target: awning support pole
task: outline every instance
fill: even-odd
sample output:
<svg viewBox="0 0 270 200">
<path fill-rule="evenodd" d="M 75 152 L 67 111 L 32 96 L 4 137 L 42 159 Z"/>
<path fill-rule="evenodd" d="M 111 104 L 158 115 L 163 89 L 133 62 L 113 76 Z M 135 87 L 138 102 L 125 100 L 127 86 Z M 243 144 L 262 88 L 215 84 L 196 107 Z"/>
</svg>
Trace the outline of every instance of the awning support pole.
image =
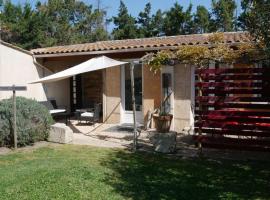
<svg viewBox="0 0 270 200">
<path fill-rule="evenodd" d="M 134 64 L 132 61 L 130 64 L 130 69 L 131 85 L 132 102 L 133 112 L 133 130 L 134 134 L 133 143 L 133 151 L 135 152 L 137 149 L 137 132 L 136 115 L 136 106 L 135 97 L 134 80 Z"/>
</svg>

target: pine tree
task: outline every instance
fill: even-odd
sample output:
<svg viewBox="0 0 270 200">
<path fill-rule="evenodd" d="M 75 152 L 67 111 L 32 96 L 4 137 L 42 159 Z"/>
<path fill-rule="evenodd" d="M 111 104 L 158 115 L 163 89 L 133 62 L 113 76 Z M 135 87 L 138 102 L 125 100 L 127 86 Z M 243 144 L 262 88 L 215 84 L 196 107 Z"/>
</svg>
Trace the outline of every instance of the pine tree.
<svg viewBox="0 0 270 200">
<path fill-rule="evenodd" d="M 119 12 L 117 16 L 112 18 L 112 20 L 114 24 L 116 27 L 113 29 L 112 34 L 114 39 L 132 39 L 137 37 L 138 33 L 135 18 L 130 15 L 126 6 L 122 0 L 120 1 Z"/>
<path fill-rule="evenodd" d="M 1 39 L 8 42 L 19 46 L 23 48 L 28 49 L 35 47 L 39 47 L 38 34 L 37 36 L 38 31 L 42 25 L 41 20 L 37 18 L 29 3 L 24 4 L 24 6 L 18 5 L 14 5 L 9 1 L 5 1 L 3 5 L 2 11 L 0 15 L 1 25 Z"/>
<path fill-rule="evenodd" d="M 163 35 L 163 30 L 164 18 L 164 14 L 160 9 L 153 15 L 152 16 L 151 20 L 152 28 L 153 28 L 152 31 L 152 35 L 155 36 L 159 36 Z"/>
<path fill-rule="evenodd" d="M 144 11 L 140 12 L 139 15 L 137 22 L 139 25 L 139 36 L 142 37 L 152 37 L 153 35 L 153 27 L 154 29 L 152 22 L 150 14 L 151 12 L 151 4 L 149 3 L 147 3 L 144 9 Z"/>
<path fill-rule="evenodd" d="M 183 31 L 183 34 L 191 34 L 196 33 L 195 30 L 193 17 L 194 17 L 192 13 L 192 6 L 193 8 L 192 4 L 189 4 L 188 8 L 187 9 L 184 13 L 184 18 L 183 29 L 182 27 Z"/>
<path fill-rule="evenodd" d="M 234 0 L 212 0 L 212 7 L 213 13 L 212 13 L 215 18 L 214 19 L 214 24 L 215 28 L 213 28 L 224 32 L 229 31 L 233 31 L 235 27 L 236 20 L 235 18 L 235 14 L 236 4 Z"/>
<path fill-rule="evenodd" d="M 164 20 L 163 31 L 167 36 L 174 35 L 184 34 L 183 25 L 185 17 L 185 13 L 183 11 L 183 7 L 181 6 L 177 3 L 174 4 L 174 5 L 169 11 L 165 12 L 165 16 Z"/>
<path fill-rule="evenodd" d="M 175 3 L 173 7 L 168 11 L 165 12 L 165 14 L 163 26 L 163 31 L 165 35 L 172 35 L 187 34 L 194 33 L 194 26 L 192 10 L 192 4 L 190 4 L 188 8 L 184 11 L 182 6 L 177 3 Z"/>
<path fill-rule="evenodd" d="M 243 12 L 240 16 L 240 19 L 239 19 L 241 23 L 243 28 L 245 28 L 257 39 L 264 42 L 266 48 L 269 55 L 270 57 L 270 28 L 269 30 L 270 24 L 270 0 L 243 0 L 241 5 L 242 7 Z"/>
<path fill-rule="evenodd" d="M 209 32 L 210 20 L 210 14 L 207 9 L 203 6 L 197 6 L 196 12 L 194 18 L 195 29 L 197 33 L 205 33 Z"/>
<path fill-rule="evenodd" d="M 5 1 L 0 15 L 0 19 L 2 23 L 1 38 L 5 41 L 9 42 L 27 49 L 59 45 L 66 45 L 75 43 L 94 42 L 100 40 L 105 40 L 108 38 L 108 34 L 105 28 L 104 24 L 106 13 L 104 9 L 93 9 L 91 5 L 87 5 L 83 1 L 67 0 L 47 0 L 49 1 L 42 3 L 38 1 L 34 10 L 29 4 L 25 4 L 23 7 L 19 5 L 14 5 L 9 1 Z"/>
</svg>

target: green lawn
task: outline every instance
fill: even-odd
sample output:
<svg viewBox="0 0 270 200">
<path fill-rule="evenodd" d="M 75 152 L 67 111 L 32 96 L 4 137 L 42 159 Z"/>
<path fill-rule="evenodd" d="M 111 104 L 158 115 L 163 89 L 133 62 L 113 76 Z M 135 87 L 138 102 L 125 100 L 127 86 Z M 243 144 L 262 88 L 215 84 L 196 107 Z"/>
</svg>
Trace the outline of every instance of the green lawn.
<svg viewBox="0 0 270 200">
<path fill-rule="evenodd" d="M 67 146 L 41 148 L 34 151 L 13 153 L 5 156 L 0 156 L 0 199 L 32 200 L 33 199 L 68 199 L 72 200 L 79 199 L 138 199 L 167 199 L 169 200 L 178 199 L 270 199 L 270 162 L 245 162 L 214 160 L 210 161 L 197 159 L 198 160 L 185 160 L 178 158 L 166 158 L 165 156 L 142 153 L 138 153 L 134 154 L 127 151 L 100 148 L 65 145 Z"/>
</svg>

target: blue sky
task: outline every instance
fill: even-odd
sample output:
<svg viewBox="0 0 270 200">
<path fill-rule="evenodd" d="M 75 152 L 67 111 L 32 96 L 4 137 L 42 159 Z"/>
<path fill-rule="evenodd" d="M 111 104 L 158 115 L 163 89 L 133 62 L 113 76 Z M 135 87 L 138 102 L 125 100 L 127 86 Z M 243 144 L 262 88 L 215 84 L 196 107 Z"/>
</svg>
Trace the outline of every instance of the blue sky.
<svg viewBox="0 0 270 200">
<path fill-rule="evenodd" d="M 168 10 L 175 2 L 179 2 L 178 3 L 186 8 L 189 4 L 190 3 L 192 3 L 195 9 L 197 5 L 203 5 L 210 9 L 211 5 L 211 0 L 123 0 L 125 4 L 126 4 L 128 8 L 130 13 L 134 16 L 137 16 L 140 11 L 144 9 L 146 3 L 150 2 L 152 6 L 152 11 L 154 12 L 159 9 L 164 10 Z M 101 0 L 102 4 L 102 7 L 107 8 L 108 14 L 109 17 L 117 14 L 119 5 L 120 4 L 120 0 Z M 35 6 L 36 0 L 12 0 L 13 3 L 19 3 L 24 4 L 22 3 L 28 2 Z M 98 5 L 96 0 L 82 0 L 85 2 L 89 4 L 93 4 L 94 6 Z M 43 2 L 47 0 L 41 0 Z"/>
<path fill-rule="evenodd" d="M 155 13 L 159 8 L 163 11 L 167 10 L 171 7 L 172 7 L 175 2 L 177 2 L 185 8 L 191 3 L 193 4 L 193 9 L 195 10 L 198 5 L 203 5 L 210 10 L 211 6 L 211 0 L 123 0 L 132 16 L 138 16 L 138 13 L 144 9 L 146 3 L 150 2 L 152 6 L 152 13 Z M 100 0 L 102 1 L 102 5 L 101 6 L 107 10 L 108 18 L 117 15 L 120 2 L 120 0 Z M 36 0 L 12 0 L 13 3 L 22 3 L 28 2 L 35 6 Z M 95 6 L 97 5 L 97 1 L 95 0 L 85 0 L 83 1 L 89 4 L 93 4 Z M 110 25 L 109 29 L 111 29 L 113 25 Z M 239 5 L 240 0 L 237 0 L 238 4 Z M 43 2 L 47 0 L 41 0 Z"/>
</svg>

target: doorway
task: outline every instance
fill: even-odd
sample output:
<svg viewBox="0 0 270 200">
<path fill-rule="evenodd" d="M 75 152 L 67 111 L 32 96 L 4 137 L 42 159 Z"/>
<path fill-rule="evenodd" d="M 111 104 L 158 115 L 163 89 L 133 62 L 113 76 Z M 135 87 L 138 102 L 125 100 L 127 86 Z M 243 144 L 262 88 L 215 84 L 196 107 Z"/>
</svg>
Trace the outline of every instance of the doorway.
<svg viewBox="0 0 270 200">
<path fill-rule="evenodd" d="M 131 65 L 127 64 L 121 67 L 121 94 L 122 98 L 121 103 L 122 107 L 121 118 L 121 123 L 132 124 L 133 122 L 133 115 L 132 102 L 131 83 L 130 70 L 130 66 Z M 136 113 L 136 117 L 137 123 L 143 124 L 142 99 L 142 64 L 134 64 L 134 89 L 135 95 Z"/>
<path fill-rule="evenodd" d="M 173 66 L 164 66 L 161 71 L 161 93 L 163 108 L 161 111 L 162 112 L 168 113 L 174 115 L 174 70 Z M 174 120 L 173 118 L 171 126 L 171 130 L 174 130 Z"/>
</svg>

